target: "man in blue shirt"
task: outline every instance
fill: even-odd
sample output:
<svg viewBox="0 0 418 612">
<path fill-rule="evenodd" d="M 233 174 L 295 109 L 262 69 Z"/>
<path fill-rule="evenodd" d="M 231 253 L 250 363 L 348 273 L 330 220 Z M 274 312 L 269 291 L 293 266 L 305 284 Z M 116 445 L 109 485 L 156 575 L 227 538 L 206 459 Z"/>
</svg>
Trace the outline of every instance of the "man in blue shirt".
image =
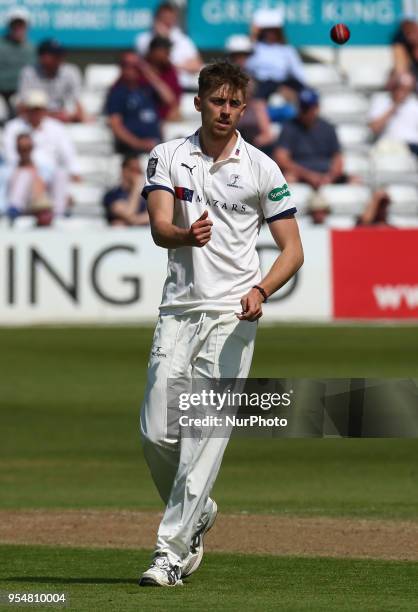
<svg viewBox="0 0 418 612">
<path fill-rule="evenodd" d="M 300 182 L 309 183 L 315 190 L 325 184 L 351 182 L 358 182 L 358 178 L 346 176 L 343 170 L 343 159 L 339 142 L 334 126 L 319 116 L 319 98 L 317 93 L 310 89 L 303 89 L 299 95 L 299 112 L 297 117 L 284 124 L 273 157 L 280 167 L 289 183 Z"/>
<path fill-rule="evenodd" d="M 108 94 L 105 105 L 105 113 L 109 119 L 109 123 L 114 135 L 116 152 L 123 154 L 140 154 L 150 152 L 155 145 L 161 142 L 161 129 L 157 106 L 159 99 L 171 105 L 174 96 L 167 86 L 147 63 L 132 52 L 127 52 L 122 55 L 120 64 L 121 68 L 121 76 L 111 88 Z"/>
</svg>

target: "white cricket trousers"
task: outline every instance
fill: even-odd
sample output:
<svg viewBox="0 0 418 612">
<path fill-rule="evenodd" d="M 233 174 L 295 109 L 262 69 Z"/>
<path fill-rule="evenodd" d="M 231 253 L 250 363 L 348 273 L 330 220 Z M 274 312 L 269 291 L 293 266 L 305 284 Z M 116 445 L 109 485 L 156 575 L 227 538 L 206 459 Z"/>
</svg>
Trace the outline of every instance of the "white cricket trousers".
<svg viewBox="0 0 418 612">
<path fill-rule="evenodd" d="M 158 531 L 156 553 L 166 553 L 172 564 L 181 564 L 188 554 L 192 536 L 200 521 L 210 512 L 212 505 L 209 495 L 219 470 L 229 437 L 209 437 L 193 438 L 180 436 L 180 426 L 173 437 L 172 429 L 167 437 L 167 383 L 170 379 L 215 378 L 247 378 L 251 364 L 257 327 L 257 322 L 240 321 L 234 313 L 213 313 L 209 312 L 186 315 L 160 315 L 155 331 L 148 368 L 148 378 L 141 413 L 141 434 L 144 454 L 153 479 L 161 497 L 167 506 Z"/>
</svg>

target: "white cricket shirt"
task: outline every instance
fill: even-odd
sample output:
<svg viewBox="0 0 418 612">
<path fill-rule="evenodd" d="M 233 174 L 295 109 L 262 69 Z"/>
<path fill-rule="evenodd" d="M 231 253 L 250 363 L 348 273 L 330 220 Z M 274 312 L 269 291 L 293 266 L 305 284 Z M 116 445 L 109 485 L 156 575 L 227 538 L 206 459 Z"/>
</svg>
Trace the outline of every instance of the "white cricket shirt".
<svg viewBox="0 0 418 612">
<path fill-rule="evenodd" d="M 233 152 L 228 159 L 215 162 L 201 151 L 198 132 L 191 136 L 157 145 L 150 154 L 145 185 L 143 192 L 145 198 L 152 190 L 166 190 L 173 194 L 175 199 L 173 223 L 179 227 L 188 229 L 207 209 L 213 223 L 211 240 L 202 248 L 186 246 L 168 250 L 168 269 L 160 309 L 162 313 L 182 314 L 199 311 L 241 312 L 240 300 L 261 278 L 256 242 L 263 218 L 269 223 L 297 211 L 291 203 L 289 190 L 282 173 L 274 161 L 254 147 L 243 140 L 239 133 Z"/>
</svg>

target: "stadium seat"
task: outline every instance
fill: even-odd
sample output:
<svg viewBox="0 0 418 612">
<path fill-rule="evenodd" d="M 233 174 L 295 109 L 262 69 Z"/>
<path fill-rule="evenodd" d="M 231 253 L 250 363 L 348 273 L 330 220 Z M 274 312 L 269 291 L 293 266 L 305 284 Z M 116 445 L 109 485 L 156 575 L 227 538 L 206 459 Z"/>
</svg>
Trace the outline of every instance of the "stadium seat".
<svg viewBox="0 0 418 612">
<path fill-rule="evenodd" d="M 360 152 L 350 151 L 346 151 L 343 156 L 344 162 L 344 172 L 350 175 L 355 175 L 359 176 L 363 178 L 367 181 L 370 177 L 371 171 L 371 166 L 370 161 L 368 155 Z"/>
<path fill-rule="evenodd" d="M 369 129 L 366 125 L 356 124 L 341 124 L 336 126 L 338 138 L 343 149 L 362 151 L 366 150 L 368 147 L 368 143 L 371 137 L 371 133 Z"/>
<path fill-rule="evenodd" d="M 358 185 L 344 184 L 342 185 L 326 185 L 320 188 L 318 193 L 328 204 L 333 215 L 357 215 L 361 213 L 371 196 L 371 190 L 367 187 L 363 185 Z"/>
<path fill-rule="evenodd" d="M 338 70 L 334 65 L 317 63 L 305 63 L 304 68 L 307 84 L 316 89 L 322 90 L 331 89 L 342 84 L 342 77 Z"/>
<path fill-rule="evenodd" d="M 71 209 L 73 215 L 92 216 L 92 217 L 103 216 L 103 211 L 101 201 L 105 190 L 99 186 L 85 183 L 72 183 L 70 187 L 70 194 L 73 201 L 73 206 Z"/>
<path fill-rule="evenodd" d="M 369 105 L 367 97 L 363 94 L 345 90 L 341 92 L 327 93 L 321 97 L 321 114 L 326 118 L 333 122 L 339 123 L 343 122 L 364 123 L 367 121 L 367 113 Z"/>
<path fill-rule="evenodd" d="M 116 64 L 91 64 L 86 67 L 85 74 L 85 85 L 87 89 L 95 91 L 105 91 L 114 83 L 119 76 L 120 72 L 120 67 Z"/>
<path fill-rule="evenodd" d="M 393 183 L 408 183 L 417 184 L 418 180 L 417 169 L 417 161 L 413 155 L 401 150 L 397 151 L 393 150 L 388 152 L 378 151 L 373 151 L 371 155 L 372 165 L 372 178 L 376 185 L 387 185 Z"/>
<path fill-rule="evenodd" d="M 109 158 L 106 156 L 96 156 L 80 155 L 78 158 L 80 169 L 80 175 L 85 182 L 100 186 L 109 186 L 111 183 L 111 179 L 114 176 L 110 170 Z"/>
<path fill-rule="evenodd" d="M 87 114 L 95 117 L 102 114 L 104 106 L 105 100 L 105 91 L 101 92 L 99 91 L 95 92 L 90 90 L 85 90 L 81 92 L 80 101 L 84 109 Z"/>
<path fill-rule="evenodd" d="M 309 207 L 309 203 L 312 196 L 314 192 L 313 188 L 309 185 L 302 183 L 293 183 L 289 185 L 292 199 L 292 202 L 297 209 L 298 213 L 302 215 L 307 213 Z"/>
<path fill-rule="evenodd" d="M 166 122 L 163 127 L 163 140 L 166 141 L 173 139 L 179 138 L 186 137 L 192 134 L 199 128 L 200 124 L 199 117 L 194 121 Z"/>
<path fill-rule="evenodd" d="M 79 154 L 89 154 L 106 155 L 112 152 L 112 137 L 110 129 L 105 126 L 98 123 L 92 124 L 67 124 L 66 128 Z"/>
<path fill-rule="evenodd" d="M 385 82 L 392 67 L 393 58 L 390 45 L 380 46 L 355 47 L 349 45 L 339 49 L 339 64 L 344 74 L 347 75 L 348 81 L 351 86 L 368 91 L 381 88 Z"/>
<path fill-rule="evenodd" d="M 396 184 L 392 184 L 386 187 L 386 188 L 391 200 L 390 212 L 394 215 L 405 216 L 413 216 L 418 218 L 418 188 L 414 185 Z"/>
</svg>

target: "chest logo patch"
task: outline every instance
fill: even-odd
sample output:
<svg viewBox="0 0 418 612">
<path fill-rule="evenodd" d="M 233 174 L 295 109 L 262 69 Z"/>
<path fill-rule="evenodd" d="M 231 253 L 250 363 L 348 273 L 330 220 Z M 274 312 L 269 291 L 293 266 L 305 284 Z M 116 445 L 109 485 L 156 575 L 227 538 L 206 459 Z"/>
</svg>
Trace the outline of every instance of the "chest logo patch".
<svg viewBox="0 0 418 612">
<path fill-rule="evenodd" d="M 231 174 L 229 178 L 229 183 L 228 181 L 227 186 L 239 189 L 243 189 L 243 186 L 239 183 L 241 183 L 241 176 L 237 174 Z"/>
</svg>

